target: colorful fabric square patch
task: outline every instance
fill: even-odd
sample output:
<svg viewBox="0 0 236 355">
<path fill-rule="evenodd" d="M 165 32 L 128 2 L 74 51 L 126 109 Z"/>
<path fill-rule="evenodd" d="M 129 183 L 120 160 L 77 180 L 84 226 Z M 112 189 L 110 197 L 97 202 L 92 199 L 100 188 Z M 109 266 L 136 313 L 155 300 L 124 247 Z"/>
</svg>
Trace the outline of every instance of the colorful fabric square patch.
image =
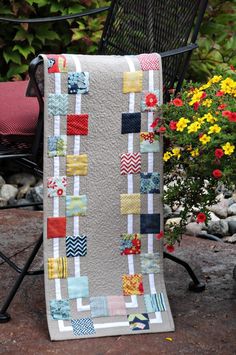
<svg viewBox="0 0 236 355">
<path fill-rule="evenodd" d="M 166 311 L 166 307 L 163 294 L 162 292 L 158 294 L 148 294 L 144 295 L 144 299 L 146 307 L 148 313 L 159 312 Z"/>
<path fill-rule="evenodd" d="M 125 301 L 123 296 L 107 296 L 108 312 L 110 317 L 111 316 L 119 316 L 126 315 L 126 308 Z"/>
<path fill-rule="evenodd" d="M 87 237 L 84 235 L 80 235 L 78 236 L 67 236 L 66 239 L 66 256 L 69 257 L 85 256 L 87 253 Z"/>
<path fill-rule="evenodd" d="M 141 102 L 141 112 L 143 112 L 147 111 L 152 112 L 157 111 L 159 103 L 159 90 L 154 90 L 156 91 L 144 92 L 143 91 Z"/>
<path fill-rule="evenodd" d="M 48 113 L 55 116 L 56 115 L 66 115 L 68 112 L 68 95 L 66 94 L 48 94 Z"/>
<path fill-rule="evenodd" d="M 123 294 L 124 296 L 135 295 L 143 295 L 144 291 L 143 286 L 143 282 L 142 275 L 140 274 L 136 274 L 132 275 L 123 275 L 122 278 Z"/>
<path fill-rule="evenodd" d="M 136 314 L 131 314 L 127 316 L 129 323 L 130 329 L 134 331 L 147 330 L 149 329 L 149 318 L 147 313 L 134 313 Z"/>
<path fill-rule="evenodd" d="M 156 152 L 160 152 L 159 136 L 157 135 L 153 132 L 141 132 L 140 135 L 140 152 L 143 153 Z"/>
<path fill-rule="evenodd" d="M 82 319 L 75 320 L 71 320 L 71 322 L 73 330 L 73 334 L 76 336 L 91 335 L 96 333 L 95 330 L 92 319 L 90 318 L 80 318 Z"/>
<path fill-rule="evenodd" d="M 47 237 L 48 239 L 53 238 L 64 238 L 66 235 L 66 218 L 64 217 L 48 217 L 47 220 Z"/>
<path fill-rule="evenodd" d="M 60 136 L 49 136 L 48 139 L 48 156 L 51 157 L 60 156 L 64 156 L 66 155 L 67 143 L 67 137 L 66 135 L 62 135 Z"/>
<path fill-rule="evenodd" d="M 160 174 L 156 172 L 152 173 L 140 173 L 140 193 L 143 194 L 147 194 L 160 193 Z"/>
<path fill-rule="evenodd" d="M 93 318 L 100 317 L 106 317 L 110 314 L 108 314 L 108 309 L 107 298 L 103 296 L 99 296 L 101 297 L 91 297 L 90 299 L 91 315 Z"/>
<path fill-rule="evenodd" d="M 121 236 L 121 243 L 120 247 L 121 255 L 127 255 L 136 254 L 140 254 L 141 246 L 141 235 L 139 234 L 124 234 L 122 235 Z"/>
<path fill-rule="evenodd" d="M 67 177 L 65 176 L 61 176 L 57 177 L 49 177 L 47 180 L 47 189 L 48 197 L 59 197 L 64 196 L 66 195 Z"/>
<path fill-rule="evenodd" d="M 120 196 L 121 210 L 121 214 L 140 214 L 141 212 L 141 199 L 140 194 L 121 194 Z"/>
<path fill-rule="evenodd" d="M 141 54 L 137 56 L 138 59 L 140 63 L 141 68 L 143 71 L 154 70 L 158 70 L 160 69 L 159 56 L 155 53 L 152 53 L 148 54 Z"/>
<path fill-rule="evenodd" d="M 68 271 L 67 258 L 65 257 L 61 257 L 57 258 L 48 258 L 48 278 L 50 279 L 63 278 L 67 278 L 68 276 Z"/>
<path fill-rule="evenodd" d="M 89 90 L 89 73 L 87 72 L 69 72 L 68 75 L 68 94 L 84 94 L 88 92 Z"/>
<path fill-rule="evenodd" d="M 78 196 L 66 196 L 66 215 L 67 217 L 78 216 L 82 216 L 86 215 L 87 211 L 87 196 L 85 195 L 82 195 Z"/>
<path fill-rule="evenodd" d="M 69 299 L 82 298 L 84 298 L 89 297 L 88 278 L 87 276 L 82 276 L 80 277 L 68 277 L 67 282 L 68 280 L 68 291 Z"/>
<path fill-rule="evenodd" d="M 159 273 L 160 271 L 160 254 L 158 253 L 144 253 L 140 255 L 141 265 L 141 270 L 142 274 L 146 274 Z"/>
<path fill-rule="evenodd" d="M 123 93 L 128 93 L 141 92 L 142 90 L 142 86 L 143 72 L 141 71 L 137 71 L 133 72 L 124 72 L 123 75 Z"/>
<path fill-rule="evenodd" d="M 84 176 L 88 174 L 88 157 L 86 154 L 82 154 L 80 155 L 67 155 L 66 165 L 67 175 L 67 176 L 71 176 L 78 175 Z"/>
<path fill-rule="evenodd" d="M 68 70 L 67 66 L 66 57 L 63 55 L 47 55 L 48 65 L 48 73 L 54 73 L 67 72 Z"/>
<path fill-rule="evenodd" d="M 122 134 L 135 133 L 139 133 L 141 130 L 141 113 L 139 112 L 135 112 L 137 113 L 122 113 L 122 125 L 121 132 Z"/>
<path fill-rule="evenodd" d="M 160 214 L 141 214 L 140 219 L 140 226 L 141 234 L 150 234 L 159 233 L 160 231 Z"/>
<path fill-rule="evenodd" d="M 72 115 L 67 115 L 67 135 L 88 135 L 88 114 L 70 114 Z"/>
<path fill-rule="evenodd" d="M 137 153 L 127 153 L 121 154 L 121 162 L 120 169 L 121 175 L 134 174 L 140 173 L 141 169 L 141 155 L 138 151 Z"/>
<path fill-rule="evenodd" d="M 52 319 L 57 320 L 70 320 L 71 318 L 70 309 L 69 300 L 65 299 L 61 300 L 51 300 L 50 303 L 50 310 L 52 318 Z"/>
</svg>

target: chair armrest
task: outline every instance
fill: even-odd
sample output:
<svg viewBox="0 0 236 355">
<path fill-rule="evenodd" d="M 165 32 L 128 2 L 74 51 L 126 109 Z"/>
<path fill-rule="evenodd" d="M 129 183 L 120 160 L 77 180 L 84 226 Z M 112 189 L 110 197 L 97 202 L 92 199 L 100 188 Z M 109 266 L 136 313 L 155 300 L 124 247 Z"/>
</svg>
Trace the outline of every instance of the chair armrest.
<svg viewBox="0 0 236 355">
<path fill-rule="evenodd" d="M 41 18 L 27 19 L 17 19 L 4 17 L 0 17 L 0 22 L 15 23 L 15 24 L 24 23 L 30 23 L 28 24 L 37 23 L 55 22 L 58 21 L 67 20 L 77 18 L 79 18 L 104 12 L 108 10 L 109 10 L 110 7 L 106 6 L 108 7 L 104 7 L 90 10 L 75 14 L 69 15 L 57 16 Z"/>
<path fill-rule="evenodd" d="M 189 52 L 199 47 L 198 46 L 196 43 L 190 43 L 189 45 L 175 49 L 170 50 L 165 52 L 161 52 L 160 54 L 162 58 L 169 57 L 169 56 L 173 56 L 187 52 Z"/>
</svg>

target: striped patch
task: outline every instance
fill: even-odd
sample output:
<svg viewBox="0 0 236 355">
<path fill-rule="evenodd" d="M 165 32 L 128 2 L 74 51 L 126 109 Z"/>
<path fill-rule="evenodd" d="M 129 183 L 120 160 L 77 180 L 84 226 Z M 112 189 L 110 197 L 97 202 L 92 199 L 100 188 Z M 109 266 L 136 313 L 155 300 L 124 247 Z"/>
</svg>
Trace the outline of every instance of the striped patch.
<svg viewBox="0 0 236 355">
<path fill-rule="evenodd" d="M 80 235 L 78 236 L 67 236 L 66 239 L 66 256 L 69 257 L 85 256 L 87 253 L 87 237 L 84 235 Z"/>
<path fill-rule="evenodd" d="M 49 94 L 48 97 L 48 113 L 52 115 L 66 115 L 68 112 L 68 95 L 66 94 Z"/>
<path fill-rule="evenodd" d="M 80 318 L 82 319 L 75 320 L 71 320 L 71 322 L 73 330 L 73 334 L 76 336 L 90 335 L 95 334 L 95 330 L 92 319 L 90 318 Z"/>
<path fill-rule="evenodd" d="M 150 54 L 141 54 L 137 56 L 138 59 L 140 63 L 141 68 L 143 71 L 152 70 L 159 70 L 160 68 L 159 58 L 157 54 L 156 53 L 152 53 Z"/>
<path fill-rule="evenodd" d="M 147 311 L 149 313 L 157 312 L 166 311 L 166 308 L 163 292 L 156 294 L 146 294 L 144 295 L 144 299 Z"/>
<path fill-rule="evenodd" d="M 67 278 L 68 276 L 68 271 L 67 258 L 65 257 L 61 257 L 57 258 L 48 258 L 48 277 L 49 279 L 62 278 Z"/>
<path fill-rule="evenodd" d="M 134 174 L 140 173 L 141 169 L 141 153 L 139 152 L 137 153 L 127 153 L 121 154 L 121 160 L 120 171 L 121 175 Z"/>
</svg>

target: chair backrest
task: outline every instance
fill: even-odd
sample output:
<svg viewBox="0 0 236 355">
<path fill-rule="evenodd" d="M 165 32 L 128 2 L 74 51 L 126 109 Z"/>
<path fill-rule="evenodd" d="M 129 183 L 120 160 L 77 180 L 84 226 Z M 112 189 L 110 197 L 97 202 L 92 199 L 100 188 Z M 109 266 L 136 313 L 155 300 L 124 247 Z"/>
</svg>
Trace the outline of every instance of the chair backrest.
<svg viewBox="0 0 236 355">
<path fill-rule="evenodd" d="M 204 14 L 207 4 L 207 0 L 117 0 L 113 0 L 109 12 L 100 44 L 99 54 L 134 54 L 156 52 L 160 53 L 186 46 L 189 42 L 194 43 L 196 40 L 202 18 Z M 179 78 L 183 69 L 184 61 L 183 55 L 177 55 L 173 56 L 168 56 L 163 59 L 164 88 L 171 88 L 175 80 Z"/>
</svg>

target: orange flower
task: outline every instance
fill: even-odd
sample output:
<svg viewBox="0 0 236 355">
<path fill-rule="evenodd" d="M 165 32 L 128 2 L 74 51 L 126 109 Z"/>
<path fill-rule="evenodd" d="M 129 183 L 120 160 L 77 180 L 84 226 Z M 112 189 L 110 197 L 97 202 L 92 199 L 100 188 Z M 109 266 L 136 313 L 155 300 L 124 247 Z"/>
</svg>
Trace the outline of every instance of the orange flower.
<svg viewBox="0 0 236 355">
<path fill-rule="evenodd" d="M 145 98 L 146 106 L 151 107 L 157 106 L 156 105 L 158 101 L 156 95 L 152 93 L 148 93 Z"/>
<path fill-rule="evenodd" d="M 183 101 L 181 99 L 177 98 L 175 98 L 172 102 L 175 106 L 179 107 L 183 106 Z"/>
</svg>

